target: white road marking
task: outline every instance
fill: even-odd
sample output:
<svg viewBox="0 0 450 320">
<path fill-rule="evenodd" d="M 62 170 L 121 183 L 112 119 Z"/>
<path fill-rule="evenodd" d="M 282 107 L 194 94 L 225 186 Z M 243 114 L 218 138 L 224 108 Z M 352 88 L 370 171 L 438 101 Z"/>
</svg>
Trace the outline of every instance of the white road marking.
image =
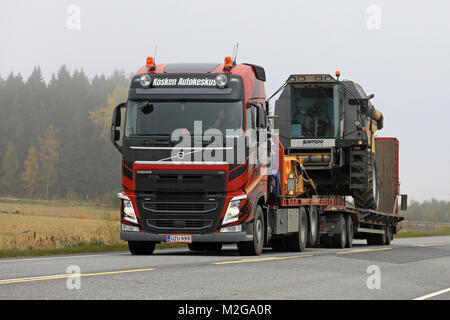
<svg viewBox="0 0 450 320">
<path fill-rule="evenodd" d="M 445 246 L 450 244 L 443 243 L 439 243 L 437 244 L 426 244 L 414 245 L 417 247 L 428 247 L 441 246 Z"/>
<path fill-rule="evenodd" d="M 413 299 L 414 300 L 425 300 L 447 292 L 450 292 L 450 288 L 448 288 L 446 289 L 432 293 Z"/>
</svg>

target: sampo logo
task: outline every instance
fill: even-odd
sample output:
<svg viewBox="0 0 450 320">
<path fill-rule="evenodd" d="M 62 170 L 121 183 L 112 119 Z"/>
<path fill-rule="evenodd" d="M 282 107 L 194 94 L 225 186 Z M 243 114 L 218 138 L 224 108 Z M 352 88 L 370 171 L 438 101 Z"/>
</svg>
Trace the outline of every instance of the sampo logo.
<svg viewBox="0 0 450 320">
<path fill-rule="evenodd" d="M 313 144 L 316 145 L 323 144 L 324 142 L 325 141 L 320 139 L 316 139 L 314 140 L 303 140 L 303 145 Z"/>
</svg>

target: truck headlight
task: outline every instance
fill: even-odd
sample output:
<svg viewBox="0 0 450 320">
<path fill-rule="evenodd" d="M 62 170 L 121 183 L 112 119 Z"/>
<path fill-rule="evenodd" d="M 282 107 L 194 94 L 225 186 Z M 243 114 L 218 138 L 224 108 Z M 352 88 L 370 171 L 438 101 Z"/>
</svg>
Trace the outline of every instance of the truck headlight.
<svg viewBox="0 0 450 320">
<path fill-rule="evenodd" d="M 238 217 L 240 212 L 241 204 L 241 200 L 246 199 L 247 195 L 245 193 L 244 195 L 238 196 L 231 199 L 228 205 L 222 224 L 226 224 L 234 222 L 238 220 Z"/>
<path fill-rule="evenodd" d="M 122 200 L 122 212 L 124 216 L 124 220 L 128 221 L 135 224 L 138 224 L 138 222 L 134 209 L 132 202 L 129 197 L 122 193 L 117 194 Z"/>
</svg>

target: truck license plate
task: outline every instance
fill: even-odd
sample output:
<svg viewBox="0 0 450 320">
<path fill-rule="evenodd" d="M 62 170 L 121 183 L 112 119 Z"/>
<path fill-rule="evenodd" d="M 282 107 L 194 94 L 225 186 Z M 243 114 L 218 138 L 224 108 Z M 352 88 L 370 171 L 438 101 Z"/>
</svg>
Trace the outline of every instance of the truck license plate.
<svg viewBox="0 0 450 320">
<path fill-rule="evenodd" d="M 190 234 L 170 234 L 166 236 L 166 241 L 169 243 L 192 243 L 192 235 Z"/>
</svg>

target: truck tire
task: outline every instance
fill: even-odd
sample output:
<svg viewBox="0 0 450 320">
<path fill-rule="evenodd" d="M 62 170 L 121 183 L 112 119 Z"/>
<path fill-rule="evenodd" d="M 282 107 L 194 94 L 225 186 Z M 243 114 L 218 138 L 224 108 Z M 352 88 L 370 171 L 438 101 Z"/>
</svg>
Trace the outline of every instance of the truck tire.
<svg viewBox="0 0 450 320">
<path fill-rule="evenodd" d="M 299 214 L 299 230 L 293 235 L 289 237 L 287 237 L 286 242 L 287 246 L 290 251 L 297 252 L 301 252 L 305 250 L 306 244 L 308 237 L 308 227 L 307 220 L 306 211 L 304 207 L 300 207 Z"/>
<path fill-rule="evenodd" d="M 333 238 L 333 243 L 335 248 L 337 248 L 342 249 L 346 247 L 347 239 L 347 228 L 346 219 L 341 215 L 338 222 L 340 225 L 340 227 L 341 233 L 335 234 Z"/>
<path fill-rule="evenodd" d="M 310 247 L 314 247 L 317 243 L 319 238 L 320 226 L 318 210 L 316 206 L 311 206 L 308 211 L 308 221 L 309 231 L 308 244 Z"/>
<path fill-rule="evenodd" d="M 238 251 L 240 255 L 261 255 L 264 243 L 264 227 L 265 227 L 262 207 L 258 205 L 256 208 L 254 217 L 253 222 L 253 241 L 238 242 L 237 245 Z"/>
<path fill-rule="evenodd" d="M 271 246 L 273 251 L 276 252 L 284 252 L 288 251 L 287 249 L 286 242 L 284 238 L 272 238 L 271 241 Z"/>
<path fill-rule="evenodd" d="M 353 189 L 352 195 L 354 199 L 355 205 L 356 207 L 360 208 L 378 210 L 379 208 L 379 204 L 381 184 L 379 182 L 376 165 L 375 156 L 370 152 L 368 152 L 368 161 L 367 176 L 368 182 L 367 180 L 368 188 L 363 188 Z M 364 184 L 366 181 L 359 181 L 360 184 Z"/>
<path fill-rule="evenodd" d="M 153 254 L 156 244 L 155 242 L 143 241 L 128 241 L 129 252 L 130 251 L 132 255 L 149 255 Z"/>
</svg>

